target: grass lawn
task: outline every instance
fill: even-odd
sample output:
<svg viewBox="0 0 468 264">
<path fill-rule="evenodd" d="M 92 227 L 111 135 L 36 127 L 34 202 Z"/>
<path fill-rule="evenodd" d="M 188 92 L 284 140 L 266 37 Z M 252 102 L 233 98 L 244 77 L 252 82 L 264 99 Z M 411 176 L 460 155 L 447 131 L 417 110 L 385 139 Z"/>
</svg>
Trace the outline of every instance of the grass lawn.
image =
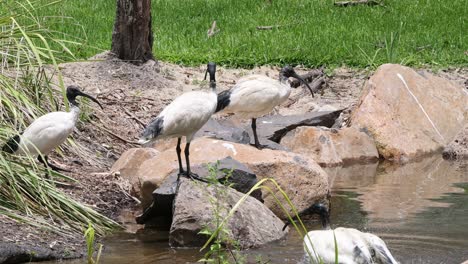
<svg viewBox="0 0 468 264">
<path fill-rule="evenodd" d="M 303 64 L 307 66 L 326 65 L 330 67 L 345 65 L 360 68 L 390 62 L 412 65 L 428 64 L 434 67 L 445 67 L 449 65 L 468 66 L 468 0 L 384 0 L 385 6 L 370 6 L 336 7 L 331 0 L 153 0 L 152 7 L 155 39 L 154 52 L 157 58 L 162 60 L 191 65 L 205 63 L 209 60 L 234 67 L 267 64 Z M 39 11 L 43 15 L 73 17 L 53 24 L 53 28 L 81 38 L 87 38 L 86 42 L 89 46 L 72 49 L 79 58 L 88 58 L 103 49 L 110 49 L 116 0 L 64 0 L 56 5 Z M 213 37 L 207 39 L 207 31 L 215 19 L 220 32 Z M 270 26 L 281 25 L 273 30 L 257 30 L 256 26 Z"/>
</svg>

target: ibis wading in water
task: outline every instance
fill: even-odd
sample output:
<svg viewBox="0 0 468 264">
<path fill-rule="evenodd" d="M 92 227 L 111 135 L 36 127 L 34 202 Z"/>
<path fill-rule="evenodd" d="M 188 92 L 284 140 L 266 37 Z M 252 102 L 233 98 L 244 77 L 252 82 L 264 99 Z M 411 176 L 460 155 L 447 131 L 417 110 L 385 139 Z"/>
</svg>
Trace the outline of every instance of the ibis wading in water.
<svg viewBox="0 0 468 264">
<path fill-rule="evenodd" d="M 274 108 L 288 99 L 291 91 L 291 87 L 288 80 L 289 77 L 293 77 L 299 80 L 305 84 L 313 96 L 315 95 L 310 87 L 294 70 L 291 66 L 284 66 L 279 73 L 279 81 L 265 76 L 259 75 L 253 75 L 240 79 L 236 85 L 232 89 L 221 92 L 218 96 L 218 104 L 215 112 L 235 113 L 242 118 L 251 118 L 251 126 L 253 131 L 255 146 L 260 149 L 262 147 L 259 142 L 256 129 L 256 118 L 263 116 L 271 112 Z"/>
<path fill-rule="evenodd" d="M 194 91 L 185 93 L 178 97 L 167 106 L 163 110 L 155 119 L 151 121 L 143 132 L 139 142 L 140 144 L 144 144 L 152 140 L 164 138 L 178 137 L 176 149 L 178 159 L 179 171 L 179 176 L 184 175 L 194 179 L 200 179 L 197 175 L 191 172 L 190 168 L 189 153 L 190 143 L 196 133 L 209 119 L 215 111 L 217 105 L 216 82 L 215 77 L 216 67 L 215 63 L 209 62 L 205 76 L 205 80 L 208 73 L 210 77 L 210 92 L 198 91 Z M 187 171 L 183 170 L 180 145 L 183 136 L 186 136 L 185 156 Z"/>
<path fill-rule="evenodd" d="M 72 132 L 79 117 L 80 109 L 76 99 L 79 96 L 87 97 L 98 104 L 102 109 L 102 106 L 97 99 L 80 91 L 79 86 L 67 86 L 66 95 L 71 107 L 70 112 L 52 112 L 44 115 L 36 119 L 20 135 L 16 135 L 8 140 L 2 148 L 3 151 L 13 154 L 29 154 L 34 156 L 38 155 L 38 160 L 45 165 L 56 171 L 64 170 L 48 162 L 48 154 L 57 147 L 63 143 Z"/>
<path fill-rule="evenodd" d="M 344 228 L 340 227 L 335 229 L 330 229 L 329 214 L 329 210 L 322 203 L 316 203 L 311 208 L 311 213 L 317 213 L 320 217 L 324 230 L 320 230 L 310 231 L 304 238 L 304 246 L 306 263 L 320 263 L 319 258 L 324 263 L 335 263 L 335 236 L 337 246 L 338 262 L 345 264 L 368 264 L 372 263 L 379 264 L 396 264 L 398 263 L 391 254 L 384 241 L 374 234 L 362 232 L 352 228 Z M 309 252 L 312 257 L 312 262 L 309 256 Z"/>
</svg>

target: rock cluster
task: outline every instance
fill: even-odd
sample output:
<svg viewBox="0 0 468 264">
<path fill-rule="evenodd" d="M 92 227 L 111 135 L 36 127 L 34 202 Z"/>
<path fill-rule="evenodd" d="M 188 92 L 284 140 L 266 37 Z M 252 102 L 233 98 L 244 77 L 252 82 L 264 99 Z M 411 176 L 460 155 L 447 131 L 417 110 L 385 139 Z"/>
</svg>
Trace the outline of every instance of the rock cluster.
<svg viewBox="0 0 468 264">
<path fill-rule="evenodd" d="M 174 139 L 157 141 L 152 148 L 130 149 L 111 167 L 114 173 L 118 172 L 132 184 L 132 194 L 140 198 L 145 212 L 137 221 L 148 224 L 156 217 L 163 216 L 169 219 L 171 246 L 200 246 L 207 239 L 197 233 L 207 226 L 212 227 L 213 217 L 224 217 L 242 196 L 260 179 L 272 178 L 284 191 L 299 212 L 305 212 L 314 202 L 328 198 L 330 182 L 337 178 L 335 166 L 347 166 L 356 163 L 367 163 L 371 171 L 375 170 L 378 159 L 402 162 L 408 162 L 433 153 L 441 154 L 443 148 L 445 157 L 467 157 L 468 103 L 468 94 L 464 88 L 426 72 L 418 72 L 400 65 L 386 64 L 378 68 L 375 73 L 367 82 L 358 104 L 352 111 L 346 109 L 346 123 L 341 115 L 342 110 L 323 111 L 291 116 L 269 116 L 257 119 L 257 129 L 261 143 L 268 145 L 266 149 L 259 150 L 249 145 L 252 139 L 250 126 L 241 127 L 224 120 L 210 120 L 198 133 L 196 139 L 191 142 L 190 158 L 194 171 L 205 177 L 210 174 L 206 166 L 220 160 L 217 168 L 232 170 L 231 182 L 234 188 L 213 184 L 191 181 L 183 177 L 178 186 L 176 181 L 178 168 Z M 239 241 L 241 248 L 255 247 L 281 238 L 286 234 L 280 230 L 286 214 L 276 202 L 278 198 L 289 213 L 293 212 L 271 180 L 266 185 L 272 191 L 254 192 L 234 214 L 228 223 L 229 235 Z M 218 180 L 222 183 L 226 178 L 226 173 L 219 173 Z M 359 174 L 350 167 L 351 177 Z M 213 208 L 213 200 L 218 203 L 218 209 Z M 223 212 L 214 212 L 221 207 Z"/>
</svg>

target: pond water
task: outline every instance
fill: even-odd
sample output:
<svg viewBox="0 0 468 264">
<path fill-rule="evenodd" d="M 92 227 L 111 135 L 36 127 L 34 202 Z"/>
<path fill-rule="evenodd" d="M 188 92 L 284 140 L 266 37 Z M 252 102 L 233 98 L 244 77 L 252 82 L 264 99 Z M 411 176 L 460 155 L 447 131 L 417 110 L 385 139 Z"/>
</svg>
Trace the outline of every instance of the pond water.
<svg viewBox="0 0 468 264">
<path fill-rule="evenodd" d="M 396 259 L 401 263 L 460 263 L 468 259 L 468 162 L 458 163 L 445 161 L 438 157 L 431 157 L 419 162 L 396 166 L 388 164 L 357 165 L 345 168 L 326 169 L 332 183 L 331 218 L 332 226 L 353 227 L 376 234 L 385 240 Z M 197 249 L 171 249 L 168 245 L 167 232 L 145 230 L 134 233 L 122 233 L 104 240 L 105 250 L 102 257 L 102 263 L 188 263 L 195 262 L 202 257 Z M 280 241 L 259 249 L 245 251 L 252 264 L 259 255 L 264 263 L 297 263 L 303 257 L 302 240 L 293 230 L 284 241 Z M 314 218 L 306 221 L 308 229 L 319 229 L 320 225 Z M 82 263 L 84 260 L 73 260 L 66 263 Z"/>
</svg>

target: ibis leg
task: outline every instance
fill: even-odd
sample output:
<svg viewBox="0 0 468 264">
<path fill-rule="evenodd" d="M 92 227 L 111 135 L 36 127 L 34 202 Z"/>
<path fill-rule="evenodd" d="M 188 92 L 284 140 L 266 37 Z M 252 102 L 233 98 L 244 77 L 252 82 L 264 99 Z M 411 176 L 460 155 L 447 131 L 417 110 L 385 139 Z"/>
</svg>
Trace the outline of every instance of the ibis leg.
<svg viewBox="0 0 468 264">
<path fill-rule="evenodd" d="M 185 155 L 187 171 L 186 175 L 189 176 L 190 176 L 191 172 L 190 165 L 189 157 L 190 153 L 189 155 L 190 142 L 187 142 L 185 148 L 184 153 L 185 151 Z"/>
<path fill-rule="evenodd" d="M 185 152 L 185 156 L 186 162 L 187 170 L 185 174 L 185 175 L 193 180 L 198 180 L 203 182 L 207 182 L 208 181 L 202 178 L 196 174 L 192 172 L 191 171 L 190 167 L 189 154 L 190 156 L 189 150 L 190 146 L 190 142 L 187 142 L 184 152 Z"/>
<path fill-rule="evenodd" d="M 67 170 L 59 167 L 52 164 L 48 161 L 48 156 L 44 156 L 44 158 L 43 159 L 41 155 L 38 156 L 38 161 L 45 165 L 47 168 L 47 166 L 51 168 L 52 170 L 57 171 L 68 172 L 72 172 L 69 170 Z"/>
<path fill-rule="evenodd" d="M 260 145 L 257 134 L 256 127 L 256 118 L 252 118 L 252 121 L 251 126 L 253 131 L 254 139 L 254 143 L 256 144 L 254 144 L 257 149 L 261 149 L 262 146 Z"/>
<path fill-rule="evenodd" d="M 179 174 L 183 174 L 184 172 L 182 164 L 181 154 L 181 150 L 180 146 L 181 142 L 181 138 L 179 136 L 177 143 L 176 150 L 178 159 L 179 169 Z"/>
</svg>

